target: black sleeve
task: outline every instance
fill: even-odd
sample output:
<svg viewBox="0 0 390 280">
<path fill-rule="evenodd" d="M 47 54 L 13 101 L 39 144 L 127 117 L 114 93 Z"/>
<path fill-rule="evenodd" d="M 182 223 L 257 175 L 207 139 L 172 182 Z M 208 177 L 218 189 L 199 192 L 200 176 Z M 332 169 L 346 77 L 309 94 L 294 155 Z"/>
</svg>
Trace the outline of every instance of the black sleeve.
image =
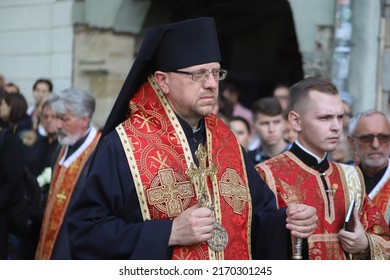
<svg viewBox="0 0 390 280">
<path fill-rule="evenodd" d="M 25 163 L 25 159 L 22 150 L 22 144 L 12 133 L 3 131 L 3 137 L 2 143 L 0 146 L 0 211 L 4 210 L 9 206 L 17 202 L 22 193 L 22 185 L 23 171 Z"/>
<path fill-rule="evenodd" d="M 72 258 L 79 259 L 170 259 L 172 251 L 168 245 L 172 224 L 172 220 L 155 220 L 143 221 L 136 191 L 127 160 L 118 136 L 115 131 L 105 137 L 96 148 L 85 184 L 80 194 L 69 211 L 67 222 Z"/>
<path fill-rule="evenodd" d="M 286 228 L 286 217 L 285 208 L 278 209 L 276 205 L 276 200 L 274 194 L 262 179 L 253 166 L 247 154 L 243 150 L 252 202 L 252 236 L 251 240 L 252 244 L 252 255 L 253 259 L 269 259 L 273 260 L 288 259 L 291 252 L 290 232 Z"/>
</svg>

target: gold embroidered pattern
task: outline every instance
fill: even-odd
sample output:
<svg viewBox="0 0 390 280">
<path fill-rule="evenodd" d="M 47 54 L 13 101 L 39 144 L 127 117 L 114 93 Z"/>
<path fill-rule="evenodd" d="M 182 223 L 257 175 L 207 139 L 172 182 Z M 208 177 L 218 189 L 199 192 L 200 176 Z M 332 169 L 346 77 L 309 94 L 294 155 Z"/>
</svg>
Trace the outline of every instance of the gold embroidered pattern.
<svg viewBox="0 0 390 280">
<path fill-rule="evenodd" d="M 243 181 L 237 173 L 237 171 L 233 169 L 227 168 L 225 172 L 221 177 L 221 180 L 219 181 L 220 187 L 220 191 L 221 195 L 225 198 L 226 202 L 231 206 L 234 212 L 238 214 L 242 214 L 242 213 L 245 208 L 247 200 L 248 195 L 247 193 L 247 189 L 244 185 Z"/>
<path fill-rule="evenodd" d="M 154 160 L 150 162 L 150 165 L 154 167 L 157 167 L 157 169 L 168 168 L 169 166 L 167 163 L 168 157 L 169 156 L 162 151 L 157 151 L 156 153 L 157 157 L 155 156 L 150 156 L 150 159 Z"/>
<path fill-rule="evenodd" d="M 353 197 L 354 198 L 356 207 L 358 208 L 360 213 L 362 208 L 364 192 L 364 187 L 362 187 L 361 182 L 363 182 L 363 178 L 360 175 L 357 169 L 353 166 L 351 166 L 343 164 L 336 164 L 336 165 L 339 169 L 341 174 L 344 175 L 343 178 L 345 181 L 347 188 L 347 189 L 349 196 L 347 195 L 345 196 L 347 205 L 346 204 L 346 208 L 349 207 L 349 204 Z"/>
<path fill-rule="evenodd" d="M 170 218 L 168 211 L 174 212 L 178 207 L 189 207 L 204 197 L 212 204 L 214 222 L 225 228 L 226 232 L 232 235 L 231 242 L 227 242 L 225 250 L 216 252 L 205 242 L 189 246 L 174 246 L 172 259 L 247 259 L 251 257 L 250 250 L 251 215 L 250 194 L 247 190 L 247 204 L 241 215 L 237 215 L 220 195 L 219 182 L 227 167 L 237 170 L 238 174 L 247 186 L 245 167 L 242 154 L 239 161 L 240 147 L 227 126 L 217 123 L 221 121 L 211 114 L 205 118 L 207 154 L 205 165 L 205 178 L 197 178 L 192 183 L 186 171 L 193 167 L 193 171 L 198 170 L 197 166 L 193 165 L 194 159 L 187 138 L 175 113 L 162 92 L 154 80 L 153 76 L 149 76 L 148 81 L 139 90 L 133 98 L 134 102 L 130 102 L 130 118 L 121 124 L 121 130 L 117 129 L 128 161 L 144 220 Z M 182 183 L 190 181 L 193 194 L 189 205 L 185 206 L 186 200 L 176 194 L 177 183 Z M 165 198 L 161 194 L 162 187 L 171 191 L 171 196 Z M 173 174 L 168 172 L 164 173 L 165 178 L 161 179 L 158 171 L 172 169 Z M 152 204 L 150 194 L 154 195 L 155 202 L 164 201 L 163 203 Z M 218 246 L 222 243 L 215 239 L 212 245 Z M 167 206 L 166 201 L 171 201 L 175 207 Z M 215 235 L 219 238 L 223 236 L 219 230 Z M 176 174 L 180 174 L 184 178 L 178 179 Z M 218 139 L 216 146 L 213 139 Z M 202 195 L 201 186 L 205 187 Z M 226 213 L 222 218 L 222 212 Z M 161 210 L 156 207 L 162 206 Z M 149 195 L 147 190 L 151 190 Z M 245 221 L 249 221 L 249 226 Z"/>
<path fill-rule="evenodd" d="M 65 146 L 62 147 L 56 161 L 56 167 L 53 173 L 53 179 L 51 183 L 49 195 L 47 201 L 40 234 L 40 238 L 35 257 L 37 259 L 50 259 L 56 240 L 64 221 L 65 215 L 77 181 L 86 162 L 93 151 L 99 139 L 100 135 L 93 128 L 85 141 L 87 145 L 79 156 L 71 163 L 69 167 L 61 166 L 59 163 L 65 152 L 66 148 Z"/>
<path fill-rule="evenodd" d="M 168 217 L 174 217 L 178 216 L 181 212 L 187 208 L 195 194 L 190 182 L 185 179 L 182 175 L 174 172 L 173 169 L 169 168 L 167 169 L 163 169 L 158 171 L 158 175 L 152 180 L 150 188 L 147 191 L 147 198 L 150 204 L 154 206 L 163 213 L 168 215 Z"/>
<path fill-rule="evenodd" d="M 59 203 L 63 203 L 61 202 L 67 199 L 67 197 L 64 190 L 62 192 L 57 194 L 56 197 Z"/>
<path fill-rule="evenodd" d="M 147 205 L 140 173 L 137 165 L 133 151 L 134 147 L 131 140 L 127 137 L 123 123 L 116 127 L 116 131 L 121 140 L 122 145 L 127 158 L 131 173 L 134 181 L 135 187 L 140 204 L 141 212 L 144 220 L 150 220 L 150 214 Z"/>
</svg>

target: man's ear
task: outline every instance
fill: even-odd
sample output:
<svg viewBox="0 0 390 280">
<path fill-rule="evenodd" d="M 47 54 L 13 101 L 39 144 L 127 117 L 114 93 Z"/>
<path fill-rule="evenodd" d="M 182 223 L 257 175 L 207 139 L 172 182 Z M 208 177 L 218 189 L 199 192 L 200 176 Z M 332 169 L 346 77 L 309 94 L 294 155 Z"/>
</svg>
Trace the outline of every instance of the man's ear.
<svg viewBox="0 0 390 280">
<path fill-rule="evenodd" d="M 292 126 L 294 130 L 298 132 L 302 131 L 301 123 L 301 119 L 300 114 L 294 111 L 290 111 L 288 115 L 288 119 Z"/>
<path fill-rule="evenodd" d="M 157 71 L 154 74 L 154 78 L 159 87 L 162 91 L 165 94 L 169 93 L 168 81 L 169 81 L 168 75 L 165 72 Z"/>
<path fill-rule="evenodd" d="M 80 120 L 83 124 L 83 126 L 87 131 L 90 125 L 91 121 L 91 120 L 88 116 L 82 116 L 80 119 Z"/>
</svg>

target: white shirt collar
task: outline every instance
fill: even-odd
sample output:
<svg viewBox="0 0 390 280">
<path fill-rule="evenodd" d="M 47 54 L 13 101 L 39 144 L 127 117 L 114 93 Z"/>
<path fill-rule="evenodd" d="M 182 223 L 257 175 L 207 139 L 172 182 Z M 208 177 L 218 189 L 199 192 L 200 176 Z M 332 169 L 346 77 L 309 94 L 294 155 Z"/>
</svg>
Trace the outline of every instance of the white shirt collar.
<svg viewBox="0 0 390 280">
<path fill-rule="evenodd" d="M 92 127 L 91 127 L 89 131 L 89 134 L 81 146 L 71 155 L 65 160 L 65 157 L 68 151 L 68 145 L 66 148 L 63 156 L 59 162 L 59 165 L 66 167 L 64 168 L 69 168 L 69 167 L 85 150 L 93 141 L 97 133 L 97 132 L 96 128 Z"/>
<path fill-rule="evenodd" d="M 307 153 L 312 156 L 317 160 L 317 164 L 318 163 L 322 162 L 326 157 L 327 155 L 326 153 L 325 156 L 322 158 L 321 158 L 317 156 L 311 152 L 298 142 L 298 140 L 295 141 L 295 142 L 297 145 L 298 146 Z"/>
</svg>

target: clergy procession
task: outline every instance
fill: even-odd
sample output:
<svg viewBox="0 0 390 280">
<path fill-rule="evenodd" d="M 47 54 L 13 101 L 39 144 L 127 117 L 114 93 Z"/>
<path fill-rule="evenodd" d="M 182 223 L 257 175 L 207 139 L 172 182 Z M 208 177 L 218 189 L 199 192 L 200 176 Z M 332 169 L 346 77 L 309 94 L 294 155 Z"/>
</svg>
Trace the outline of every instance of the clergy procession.
<svg viewBox="0 0 390 280">
<path fill-rule="evenodd" d="M 214 17 L 200 17 L 155 26 L 147 30 L 126 77 L 103 127 L 96 127 L 93 121 L 97 105 L 94 92 L 73 88 L 55 91 L 50 79 L 40 78 L 32 86 L 35 105 L 28 107 L 26 99 L 15 84 L 13 89 L 2 78 L 0 99 L 0 259 L 47 260 L 252 260 L 390 260 L 390 113 L 372 109 L 352 115 L 351 105 L 332 81 L 322 76 L 308 76 L 290 85 L 276 86 L 271 96 L 259 98 L 250 109 L 240 103 L 240 87 L 229 80 L 229 69 L 225 69 Z M 229 81 L 229 94 L 224 93 L 222 81 Z M 241 126 L 233 128 L 231 121 L 240 121 Z"/>
</svg>

